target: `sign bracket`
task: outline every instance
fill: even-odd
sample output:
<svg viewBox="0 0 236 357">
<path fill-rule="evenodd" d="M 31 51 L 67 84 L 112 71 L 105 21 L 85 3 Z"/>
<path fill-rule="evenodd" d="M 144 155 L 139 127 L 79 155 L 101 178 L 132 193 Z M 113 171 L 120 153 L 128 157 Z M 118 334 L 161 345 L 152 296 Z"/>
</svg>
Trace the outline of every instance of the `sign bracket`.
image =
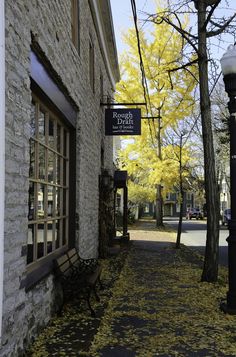
<svg viewBox="0 0 236 357">
<path fill-rule="evenodd" d="M 163 117 L 159 116 L 141 116 L 141 119 L 160 119 Z"/>
<path fill-rule="evenodd" d="M 107 107 L 114 106 L 127 106 L 127 105 L 132 106 L 141 105 L 145 105 L 146 107 L 146 103 L 142 102 L 143 103 L 121 103 L 109 102 L 105 103 L 101 102 L 100 105 L 101 106 L 109 106 Z"/>
</svg>

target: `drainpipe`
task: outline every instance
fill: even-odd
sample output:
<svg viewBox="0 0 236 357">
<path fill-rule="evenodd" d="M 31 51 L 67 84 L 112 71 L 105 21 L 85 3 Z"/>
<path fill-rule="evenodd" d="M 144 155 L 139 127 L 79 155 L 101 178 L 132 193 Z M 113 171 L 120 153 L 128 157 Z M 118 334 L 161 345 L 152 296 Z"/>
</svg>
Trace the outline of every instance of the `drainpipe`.
<svg viewBox="0 0 236 357">
<path fill-rule="evenodd" d="M 0 174 L 0 344 L 1 346 L 2 326 L 3 297 L 3 273 L 4 267 L 3 263 L 4 255 L 4 209 L 5 177 L 5 22 L 4 1 L 0 1 L 0 169 L 1 167 Z"/>
</svg>

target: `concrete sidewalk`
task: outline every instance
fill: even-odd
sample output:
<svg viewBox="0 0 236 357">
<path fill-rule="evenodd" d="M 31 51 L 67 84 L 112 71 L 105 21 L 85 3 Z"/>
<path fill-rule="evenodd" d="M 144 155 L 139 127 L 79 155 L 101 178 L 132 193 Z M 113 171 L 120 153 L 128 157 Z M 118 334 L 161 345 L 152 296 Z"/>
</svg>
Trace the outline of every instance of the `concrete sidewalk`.
<svg viewBox="0 0 236 357">
<path fill-rule="evenodd" d="M 167 231 L 158 231 L 152 221 L 142 221 L 130 231 L 132 244 L 126 259 L 121 257 L 113 258 L 113 264 L 124 264 L 120 276 L 116 270 L 117 279 L 110 289 L 108 295 L 103 298 L 107 301 L 98 319 L 92 319 L 83 315 L 74 309 L 72 315 L 67 311 L 61 321 L 54 322 L 55 331 L 49 329 L 39 338 L 28 356 L 38 357 L 57 356 L 148 357 L 194 356 L 198 357 L 217 356 L 236 356 L 236 316 L 224 315 L 219 309 L 220 300 L 226 296 L 226 269 L 221 267 L 219 283 L 215 284 L 201 283 L 202 259 L 189 249 L 183 246 L 180 250 L 176 250 L 174 244 L 174 235 Z M 104 281 L 112 274 L 111 264 L 105 272 Z M 81 326 L 84 326 L 84 337 L 80 332 Z M 65 326 L 69 318 L 71 329 Z M 85 342 L 81 344 L 81 335 Z M 101 309 L 98 304 L 97 311 Z"/>
</svg>

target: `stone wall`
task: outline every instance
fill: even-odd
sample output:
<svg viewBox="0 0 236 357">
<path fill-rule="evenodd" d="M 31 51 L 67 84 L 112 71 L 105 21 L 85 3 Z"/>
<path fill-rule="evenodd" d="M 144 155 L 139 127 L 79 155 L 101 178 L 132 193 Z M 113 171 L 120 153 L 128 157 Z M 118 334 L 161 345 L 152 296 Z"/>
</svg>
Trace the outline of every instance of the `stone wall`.
<svg viewBox="0 0 236 357">
<path fill-rule="evenodd" d="M 78 114 L 76 132 L 76 151 L 77 155 L 76 164 L 76 209 L 79 219 L 76 234 L 76 244 L 80 249 L 82 256 L 89 257 L 97 256 L 98 240 L 99 175 L 101 170 L 101 145 L 104 145 L 105 157 L 105 167 L 112 170 L 112 139 L 104 136 L 104 109 L 100 109 L 100 77 L 102 73 L 104 94 L 111 94 L 111 84 L 107 74 L 90 10 L 88 0 L 81 0 L 81 35 L 80 56 L 71 41 L 71 1 L 57 0 L 7 0 L 5 3 L 6 13 L 6 171 L 5 224 L 4 287 L 3 316 L 3 331 L 0 352 L 1 357 L 15 357 L 21 354 L 23 350 L 49 320 L 56 308 L 54 301 L 55 290 L 53 275 L 48 276 L 28 292 L 20 288 L 21 281 L 26 277 L 26 257 L 24 248 L 27 242 L 28 188 L 30 120 L 31 92 L 30 87 L 30 50 L 33 36 L 39 47 L 78 108 Z M 91 38 L 95 49 L 95 93 L 91 89 L 89 83 L 89 38 Z"/>
</svg>

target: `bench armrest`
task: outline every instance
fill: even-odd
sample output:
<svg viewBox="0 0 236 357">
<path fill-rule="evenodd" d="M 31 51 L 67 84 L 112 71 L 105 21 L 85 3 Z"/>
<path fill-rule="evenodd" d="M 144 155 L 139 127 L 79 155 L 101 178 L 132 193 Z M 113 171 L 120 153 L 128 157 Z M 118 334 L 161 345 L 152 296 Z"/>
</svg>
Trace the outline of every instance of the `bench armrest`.
<svg viewBox="0 0 236 357">
<path fill-rule="evenodd" d="M 85 273 L 94 272 L 99 264 L 97 259 L 84 259 L 80 258 L 79 261 L 79 265 L 78 269 Z"/>
</svg>

